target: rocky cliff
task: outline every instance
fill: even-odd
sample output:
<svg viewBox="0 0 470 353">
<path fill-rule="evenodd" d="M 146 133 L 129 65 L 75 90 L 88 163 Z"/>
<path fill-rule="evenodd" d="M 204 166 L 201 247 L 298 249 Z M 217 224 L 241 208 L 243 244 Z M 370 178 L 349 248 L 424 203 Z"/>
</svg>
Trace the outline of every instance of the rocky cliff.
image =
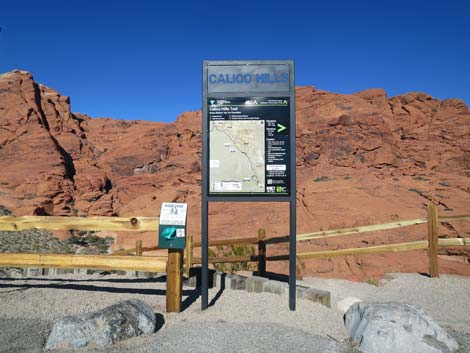
<svg viewBox="0 0 470 353">
<path fill-rule="evenodd" d="M 348 95 L 328 92 L 309 87 L 300 87 L 296 89 L 297 107 L 298 228 L 300 233 L 425 216 L 425 204 L 435 202 L 443 214 L 467 214 L 470 209 L 470 111 L 464 102 L 458 99 L 439 100 L 423 93 L 410 93 L 390 98 L 382 89 L 372 89 Z M 116 120 L 109 118 L 91 118 L 86 115 L 71 112 L 69 98 L 35 81 L 30 73 L 18 70 L 0 75 L 0 204 L 14 211 L 15 215 L 141 215 L 158 215 L 161 201 L 189 202 L 189 230 L 197 239 L 200 235 L 201 133 L 201 111 L 184 113 L 173 123 Z M 253 236 L 260 227 L 266 228 L 271 235 L 287 233 L 287 209 L 285 204 L 217 204 L 211 205 L 211 237 Z M 358 277 L 394 270 L 418 270 L 425 265 L 425 257 L 403 253 L 314 261 L 302 265 L 307 273 Z M 300 249 L 312 250 L 367 244 L 375 244 L 424 239 L 426 229 L 410 227 L 389 232 L 369 233 L 362 236 L 300 244 Z M 468 252 L 455 250 L 452 258 L 442 256 L 445 270 L 462 273 L 468 270 Z M 469 236 L 470 228 L 462 222 L 442 226 L 441 233 L 445 236 Z M 133 242 L 135 235 L 119 235 L 115 246 L 120 247 Z M 146 244 L 154 244 L 157 236 L 148 234 L 143 237 Z M 286 264 L 271 264 L 273 270 L 282 270 Z M 393 267 L 384 270 L 383 262 Z M 282 246 L 273 252 L 284 252 Z"/>
</svg>

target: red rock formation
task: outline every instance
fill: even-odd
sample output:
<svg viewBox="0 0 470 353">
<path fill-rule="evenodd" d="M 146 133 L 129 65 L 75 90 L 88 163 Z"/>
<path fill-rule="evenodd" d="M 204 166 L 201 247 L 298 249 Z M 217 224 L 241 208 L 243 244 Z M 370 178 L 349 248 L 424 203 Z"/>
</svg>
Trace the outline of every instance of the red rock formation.
<svg viewBox="0 0 470 353">
<path fill-rule="evenodd" d="M 469 213 L 470 113 L 465 103 L 457 99 L 438 100 L 422 93 L 412 93 L 390 98 L 379 88 L 348 95 L 331 93 L 310 87 L 297 88 L 297 115 L 298 225 L 299 233 L 377 223 L 425 216 L 424 206 L 430 202 L 439 203 L 441 214 Z M 161 201 L 184 201 L 189 203 L 189 232 L 198 238 L 200 233 L 201 133 L 201 112 L 185 112 L 173 123 L 116 120 L 108 118 L 91 118 L 85 115 L 70 112 L 70 100 L 54 90 L 35 82 L 29 73 L 20 70 L 0 75 L 0 204 L 12 209 L 17 215 L 37 214 L 46 215 L 158 215 Z M 287 233 L 287 207 L 283 204 L 261 203 L 248 205 L 232 204 L 211 204 L 211 237 L 253 236 L 260 227 L 266 228 L 271 236 Z M 414 272 L 426 270 L 426 259 L 423 252 L 341 258 L 306 262 L 302 265 L 307 274 L 356 278 L 379 275 L 385 272 L 405 270 Z M 299 251 L 371 245 L 425 239 L 425 226 L 390 231 L 299 244 Z M 127 234 L 119 234 L 115 247 L 128 247 L 138 238 L 144 238 L 144 245 L 156 243 L 156 234 Z M 469 223 L 453 223 L 442 226 L 441 235 L 469 237 Z M 470 274 L 469 265 L 442 258 L 444 271 Z M 285 271 L 286 263 L 269 263 L 270 270 Z M 468 262 L 468 252 L 457 250 L 451 254 L 461 256 Z M 286 247 L 271 248 L 270 253 L 282 253 Z"/>
</svg>

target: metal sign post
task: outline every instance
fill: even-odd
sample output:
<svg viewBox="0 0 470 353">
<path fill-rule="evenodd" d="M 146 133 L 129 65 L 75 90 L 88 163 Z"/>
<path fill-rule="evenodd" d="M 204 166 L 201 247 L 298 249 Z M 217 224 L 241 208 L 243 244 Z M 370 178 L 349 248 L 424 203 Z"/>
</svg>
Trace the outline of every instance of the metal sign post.
<svg viewBox="0 0 470 353">
<path fill-rule="evenodd" d="M 289 286 L 289 308 L 295 311 L 296 287 L 296 185 L 295 104 L 294 61 L 203 61 L 203 110 L 202 129 L 203 133 L 202 196 L 202 280 L 201 284 L 202 310 L 208 308 L 208 212 L 209 202 L 289 202 L 290 209 Z"/>
</svg>

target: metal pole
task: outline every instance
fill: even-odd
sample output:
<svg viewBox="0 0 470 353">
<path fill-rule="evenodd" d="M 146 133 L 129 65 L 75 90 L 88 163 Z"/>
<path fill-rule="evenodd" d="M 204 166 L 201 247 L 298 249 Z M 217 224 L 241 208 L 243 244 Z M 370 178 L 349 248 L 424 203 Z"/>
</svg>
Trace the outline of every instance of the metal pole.
<svg viewBox="0 0 470 353">
<path fill-rule="evenodd" d="M 289 241 L 290 239 L 289 248 L 290 252 L 289 259 L 289 307 L 291 311 L 296 311 L 296 201 L 294 197 L 289 204 L 290 206 L 290 234 Z"/>
<path fill-rule="evenodd" d="M 207 100 L 207 62 L 204 60 L 203 67 L 203 104 L 202 127 L 202 135 L 203 139 L 202 144 L 202 212 L 202 221 L 201 219 L 202 230 L 201 235 L 202 239 L 201 280 L 201 309 L 204 310 L 208 308 L 208 203 L 209 205 L 208 196 L 208 179 L 209 175 L 208 164 L 209 153 L 208 142 L 208 123 Z"/>
<path fill-rule="evenodd" d="M 201 290 L 201 294 L 202 300 L 201 309 L 203 310 L 207 309 L 208 305 L 208 203 L 205 197 L 203 197 L 202 212 L 202 265 Z"/>
<path fill-rule="evenodd" d="M 291 192 L 290 199 L 290 227 L 289 248 L 290 252 L 289 259 L 289 307 L 291 311 L 295 311 L 296 307 L 296 120 L 295 116 L 296 112 L 295 107 L 295 74 L 294 63 L 293 60 L 290 64 L 290 119 L 291 123 L 290 130 L 290 147 L 291 171 Z"/>
</svg>

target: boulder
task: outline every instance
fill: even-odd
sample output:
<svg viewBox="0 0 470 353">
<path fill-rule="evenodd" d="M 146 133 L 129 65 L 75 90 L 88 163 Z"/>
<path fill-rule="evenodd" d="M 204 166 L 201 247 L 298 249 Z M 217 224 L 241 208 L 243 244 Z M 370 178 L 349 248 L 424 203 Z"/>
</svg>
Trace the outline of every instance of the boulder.
<svg viewBox="0 0 470 353">
<path fill-rule="evenodd" d="M 349 308 L 345 315 L 345 326 L 353 341 L 359 345 L 359 349 L 365 353 L 417 353 L 447 353 L 456 352 L 459 347 L 458 343 L 427 314 L 418 306 L 401 303 L 356 303 Z"/>
<path fill-rule="evenodd" d="M 118 303 L 91 314 L 65 317 L 54 324 L 46 343 L 46 349 L 70 349 L 83 347 L 88 345 L 105 346 L 113 344 L 114 342 L 143 334 L 154 333 L 156 326 L 156 318 L 152 308 L 141 300 L 132 299 L 124 301 Z"/>
</svg>

